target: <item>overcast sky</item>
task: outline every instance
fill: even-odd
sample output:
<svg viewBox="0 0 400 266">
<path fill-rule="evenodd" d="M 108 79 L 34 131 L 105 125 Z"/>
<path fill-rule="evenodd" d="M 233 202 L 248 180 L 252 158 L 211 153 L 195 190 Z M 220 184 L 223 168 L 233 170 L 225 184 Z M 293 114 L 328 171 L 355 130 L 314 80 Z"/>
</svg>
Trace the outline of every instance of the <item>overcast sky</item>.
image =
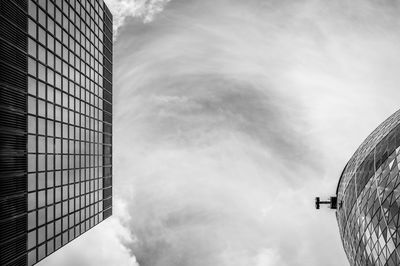
<svg viewBox="0 0 400 266">
<path fill-rule="evenodd" d="M 193 266 L 339 266 L 348 265 L 340 240 L 334 210 L 314 210 L 314 196 L 334 196 L 339 175 L 354 151 L 376 126 L 399 108 L 400 60 L 400 7 L 397 1 L 359 0 L 174 0 L 168 1 L 146 0 L 107 0 L 114 15 L 115 33 L 114 52 L 114 144 L 113 149 L 114 215 L 43 261 L 38 265 Z"/>
</svg>

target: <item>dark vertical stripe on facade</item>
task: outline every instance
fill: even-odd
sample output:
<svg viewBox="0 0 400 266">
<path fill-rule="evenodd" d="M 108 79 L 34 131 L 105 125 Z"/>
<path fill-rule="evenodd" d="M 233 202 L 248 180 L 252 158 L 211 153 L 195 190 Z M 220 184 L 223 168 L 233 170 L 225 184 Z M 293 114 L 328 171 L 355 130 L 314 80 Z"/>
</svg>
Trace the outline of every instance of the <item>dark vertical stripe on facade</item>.
<svg viewBox="0 0 400 266">
<path fill-rule="evenodd" d="M 26 135 L 27 131 L 26 113 L 27 105 L 27 20 L 27 0 L 16 1 L 6 0 L 0 0 L 0 265 L 26 265 L 27 261 L 26 257 L 27 199 L 26 195 L 27 187 L 27 160 L 26 151 L 27 139 Z"/>
<path fill-rule="evenodd" d="M 104 23 L 103 30 L 104 28 L 103 43 L 104 44 L 103 51 L 103 85 L 104 89 L 103 94 L 103 124 L 104 122 L 103 131 L 103 175 L 103 218 L 105 219 L 112 215 L 112 48 L 113 50 L 112 43 L 113 39 L 112 34 L 112 15 L 107 6 L 104 4 Z"/>
</svg>

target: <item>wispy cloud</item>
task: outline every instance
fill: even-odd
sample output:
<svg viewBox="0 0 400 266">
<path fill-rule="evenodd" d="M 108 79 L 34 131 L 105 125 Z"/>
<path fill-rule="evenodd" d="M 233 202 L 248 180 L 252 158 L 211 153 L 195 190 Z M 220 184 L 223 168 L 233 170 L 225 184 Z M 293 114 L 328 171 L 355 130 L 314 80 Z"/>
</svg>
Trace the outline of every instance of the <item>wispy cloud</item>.
<svg viewBox="0 0 400 266">
<path fill-rule="evenodd" d="M 387 65 L 400 66 L 398 42 L 400 36 L 395 29 L 397 18 L 388 7 L 365 1 L 348 2 L 304 1 L 173 1 L 162 17 L 148 26 L 131 21 L 116 44 L 119 66 L 116 70 L 115 115 L 121 126 L 116 129 L 116 174 L 124 179 L 122 192 L 125 196 L 133 219 L 126 225 L 137 238 L 137 242 L 128 244 L 141 266 L 254 265 L 289 266 L 346 265 L 333 213 L 316 213 L 313 209 L 313 196 L 318 193 L 334 193 L 337 180 L 346 159 L 373 127 L 396 109 L 397 101 L 381 93 L 400 96 L 396 83 L 400 81 L 396 68 L 387 69 Z"/>
<path fill-rule="evenodd" d="M 162 12 L 165 5 L 171 0 L 106 0 L 105 2 L 110 9 L 113 15 L 113 20 L 114 34 L 115 38 L 118 34 L 118 29 L 124 24 L 126 17 L 133 17 L 140 18 L 144 23 L 148 23 L 152 21 L 158 13 Z"/>
</svg>

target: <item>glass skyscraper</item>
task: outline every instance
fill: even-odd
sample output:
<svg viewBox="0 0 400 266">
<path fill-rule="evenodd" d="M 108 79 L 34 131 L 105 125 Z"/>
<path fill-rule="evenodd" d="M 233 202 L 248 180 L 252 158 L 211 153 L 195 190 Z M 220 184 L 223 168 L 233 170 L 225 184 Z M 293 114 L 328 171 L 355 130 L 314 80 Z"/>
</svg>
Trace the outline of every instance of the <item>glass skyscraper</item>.
<svg viewBox="0 0 400 266">
<path fill-rule="evenodd" d="M 110 216 L 112 212 L 112 15 L 102 0 L 0 0 L 0 265 L 33 265 Z"/>
<path fill-rule="evenodd" d="M 340 232 L 345 251 L 352 266 L 395 266 L 400 265 L 400 177 L 400 110 L 385 121 L 370 135 L 358 149 L 345 167 L 340 179 L 337 190 L 337 199 L 338 205 L 336 214 Z"/>
</svg>

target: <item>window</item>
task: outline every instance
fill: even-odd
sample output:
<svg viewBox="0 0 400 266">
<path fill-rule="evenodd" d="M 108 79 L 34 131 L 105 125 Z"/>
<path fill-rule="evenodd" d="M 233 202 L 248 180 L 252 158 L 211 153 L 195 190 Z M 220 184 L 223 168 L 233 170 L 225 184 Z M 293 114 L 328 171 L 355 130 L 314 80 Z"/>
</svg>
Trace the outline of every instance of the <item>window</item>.
<svg viewBox="0 0 400 266">
<path fill-rule="evenodd" d="M 29 15 L 35 20 L 36 20 L 37 14 L 37 8 L 36 4 L 32 1 L 29 1 Z"/>
<path fill-rule="evenodd" d="M 38 242 L 39 244 L 45 241 L 46 234 L 45 230 L 45 226 L 43 226 L 39 228 L 38 233 Z"/>
<path fill-rule="evenodd" d="M 56 72 L 55 79 L 55 87 L 59 89 L 61 89 L 61 76 L 57 73 Z M 61 62 L 57 57 L 56 59 L 56 66 L 59 62 L 60 64 L 60 68 L 61 66 Z M 56 98 L 56 100 L 59 105 L 61 101 L 60 100 L 62 99 L 57 99 L 59 97 L 57 97 Z M 58 93 L 60 92 L 58 91 L 56 91 L 56 97 Z"/>
<path fill-rule="evenodd" d="M 36 227 L 36 213 L 35 211 L 33 212 L 28 213 L 28 230 L 32 229 Z"/>
<path fill-rule="evenodd" d="M 61 140 L 57 138 L 55 140 L 55 153 L 61 153 Z"/>
<path fill-rule="evenodd" d="M 40 24 L 44 27 L 46 27 L 46 15 L 39 7 L 38 12 L 38 20 Z"/>
<path fill-rule="evenodd" d="M 46 87 L 45 83 L 39 81 L 38 84 L 38 97 L 45 99 L 46 97 Z"/>
<path fill-rule="evenodd" d="M 45 117 L 46 115 L 46 105 L 45 101 L 41 100 L 38 100 L 38 115 Z M 44 98 L 44 95 L 43 96 Z"/>
<path fill-rule="evenodd" d="M 28 77 L 28 93 L 33 94 L 31 95 L 36 95 L 36 80 L 31 77 Z"/>
<path fill-rule="evenodd" d="M 54 85 L 54 72 L 51 68 L 47 68 L 47 82 L 52 85 Z M 48 54 L 52 55 L 51 53 Z"/>
<path fill-rule="evenodd" d="M 50 1 L 48 1 L 48 5 L 47 10 L 50 16 L 53 17 L 54 17 L 54 6 L 52 2 Z"/>
<path fill-rule="evenodd" d="M 38 171 L 43 171 L 47 170 L 45 168 L 45 155 L 38 155 Z"/>
<path fill-rule="evenodd" d="M 61 73 L 62 69 L 61 64 L 61 60 L 57 57 L 55 57 L 55 67 L 56 71 L 57 71 Z M 61 86 L 61 82 L 60 80 L 59 86 Z M 57 83 L 56 83 L 56 87 L 57 87 Z M 60 87 L 58 87 L 58 88 L 62 88 Z M 56 81 L 57 82 L 57 78 Z"/>
<path fill-rule="evenodd" d="M 48 189 L 47 192 L 47 204 L 50 205 L 54 203 L 54 190 L 52 189 Z"/>
<path fill-rule="evenodd" d="M 61 123 L 57 122 L 55 124 L 55 136 L 57 137 L 61 137 Z M 57 154 L 57 150 L 59 147 L 57 145 L 57 140 L 58 140 L 60 139 L 56 139 L 56 152 Z M 61 148 L 61 145 L 60 146 Z"/>
<path fill-rule="evenodd" d="M 31 210 L 36 209 L 36 193 L 34 192 L 30 193 L 28 193 L 28 210 Z"/>
<path fill-rule="evenodd" d="M 62 37 L 62 32 L 61 27 L 57 24 L 55 24 L 55 35 L 57 40 L 60 41 L 61 41 Z"/>
<path fill-rule="evenodd" d="M 29 114 L 28 119 L 28 132 L 31 133 L 36 133 L 36 118 L 34 116 L 30 116 Z"/>
<path fill-rule="evenodd" d="M 35 172 L 36 170 L 36 155 L 32 154 L 29 154 L 28 157 L 28 171 L 31 172 Z"/>
<path fill-rule="evenodd" d="M 51 239 L 54 235 L 54 225 L 53 223 L 49 223 L 47 226 L 47 239 Z M 53 215 L 53 209 L 51 206 L 51 211 Z M 49 217 L 48 216 L 48 220 L 52 220 L 54 218 L 49 219 Z M 49 213 L 49 207 L 48 209 L 48 215 Z"/>
<path fill-rule="evenodd" d="M 61 168 L 61 155 L 56 155 L 55 158 L 55 168 L 56 170 L 60 170 Z"/>
<path fill-rule="evenodd" d="M 54 34 L 55 26 L 54 21 L 53 19 L 49 17 L 47 21 L 47 30 L 52 34 Z M 53 43 L 48 43 L 48 44 L 49 48 L 49 49 L 53 50 L 54 48 L 54 38 L 49 35 L 48 34 L 48 42 L 50 41 L 49 40 L 53 40 L 51 42 Z M 49 39 L 50 36 L 51 39 Z"/>
<path fill-rule="evenodd" d="M 40 61 L 45 64 L 46 64 L 46 52 L 45 48 L 41 45 L 37 46 L 39 47 L 38 52 L 38 57 L 39 61 Z"/>
<path fill-rule="evenodd" d="M 39 6 L 41 6 L 45 11 L 46 9 L 46 2 L 48 1 L 44 0 L 39 0 L 38 3 L 39 1 Z"/>
<path fill-rule="evenodd" d="M 46 201 L 45 200 L 45 191 L 39 191 L 38 194 L 38 207 L 42 207 L 45 206 Z M 39 210 L 39 220 L 43 219 L 44 221 L 45 219 L 45 217 L 41 217 L 41 214 Z"/>
<path fill-rule="evenodd" d="M 28 152 L 31 153 L 36 153 L 36 136 L 34 135 L 28 135 Z"/>
<path fill-rule="evenodd" d="M 55 120 L 60 121 L 61 121 L 61 108 L 58 106 L 56 106 L 55 111 Z M 56 126 L 56 134 L 58 133 L 58 129 Z M 61 137 L 61 130 L 59 131 L 60 133 L 60 135 L 55 135 Z"/>
<path fill-rule="evenodd" d="M 38 27 L 38 38 L 39 42 L 43 44 L 44 45 L 46 45 L 46 34 L 45 30 L 41 27 Z"/>
<path fill-rule="evenodd" d="M 32 96 L 28 96 L 28 113 L 35 114 L 36 114 L 36 99 L 33 97 Z"/>
<path fill-rule="evenodd" d="M 54 172 L 47 172 L 47 188 L 52 187 L 54 187 Z M 51 156 L 52 159 L 55 159 L 53 158 L 55 157 Z"/>
<path fill-rule="evenodd" d="M 38 133 L 44 135 L 45 135 L 45 131 L 46 127 L 45 128 L 46 123 L 44 119 L 42 118 L 38 118 Z"/>
<path fill-rule="evenodd" d="M 47 135 L 50 136 L 54 136 L 54 122 L 50 120 L 47 120 Z M 49 116 L 49 112 L 53 112 L 53 108 L 49 108 L 49 105 L 52 105 L 48 103 L 48 116 Z M 54 148 L 51 149 L 54 150 Z M 52 118 L 52 117 L 48 117 L 51 118 Z"/>
<path fill-rule="evenodd" d="M 38 212 L 38 226 L 43 225 L 46 221 L 46 215 L 45 210 L 46 210 L 44 207 L 42 210 L 41 208 Z"/>
<path fill-rule="evenodd" d="M 60 216 L 61 218 L 61 203 L 59 203 L 55 205 L 55 219 L 59 218 Z M 61 231 L 61 220 L 57 220 L 59 221 L 56 221 L 56 234 L 59 234 Z M 56 200 L 57 198 L 57 194 L 56 195 Z M 55 191 L 57 192 L 57 190 Z"/>
<path fill-rule="evenodd" d="M 36 61 L 33 59 L 29 57 L 28 60 L 28 73 L 34 76 L 36 76 Z"/>
<path fill-rule="evenodd" d="M 51 119 L 54 119 L 54 105 L 50 103 L 47 103 L 47 117 Z M 51 132 L 52 134 L 52 131 Z"/>
<path fill-rule="evenodd" d="M 36 58 L 36 43 L 33 39 L 29 38 L 28 39 L 28 51 L 29 55 L 33 56 L 32 57 Z"/>
<path fill-rule="evenodd" d="M 59 105 L 63 104 L 62 103 L 61 95 L 61 91 L 59 90 L 55 90 L 55 103 Z M 58 74 L 55 76 L 60 77 Z M 61 79 L 60 81 L 60 87 L 61 85 Z"/>
<path fill-rule="evenodd" d="M 36 174 L 28 174 L 28 191 L 32 191 L 36 190 Z"/>
<path fill-rule="evenodd" d="M 52 155 L 47 155 L 47 170 L 50 171 L 54 170 L 54 156 Z M 48 174 L 51 173 L 53 172 L 48 172 Z M 49 184 L 46 185 L 49 186 Z"/>
<path fill-rule="evenodd" d="M 47 241 L 47 253 L 48 255 L 54 252 L 54 239 L 50 239 L 52 240 Z"/>
<path fill-rule="evenodd" d="M 51 102 L 55 101 L 54 100 L 54 88 L 49 86 L 47 88 L 47 100 Z"/>
<path fill-rule="evenodd" d="M 38 75 L 39 79 L 40 79 L 44 81 L 46 80 L 46 69 L 44 65 L 39 63 L 38 66 Z"/>
<path fill-rule="evenodd" d="M 44 153 L 46 152 L 46 148 L 45 137 L 39 136 L 38 139 L 38 152 L 40 153 Z"/>
<path fill-rule="evenodd" d="M 36 231 L 31 231 L 33 232 L 28 233 L 28 249 L 30 249 L 36 246 Z"/>
<path fill-rule="evenodd" d="M 29 35 L 33 37 L 35 40 L 36 38 L 36 34 L 37 28 L 36 24 L 33 20 L 29 19 L 28 24 L 28 29 Z"/>
</svg>

